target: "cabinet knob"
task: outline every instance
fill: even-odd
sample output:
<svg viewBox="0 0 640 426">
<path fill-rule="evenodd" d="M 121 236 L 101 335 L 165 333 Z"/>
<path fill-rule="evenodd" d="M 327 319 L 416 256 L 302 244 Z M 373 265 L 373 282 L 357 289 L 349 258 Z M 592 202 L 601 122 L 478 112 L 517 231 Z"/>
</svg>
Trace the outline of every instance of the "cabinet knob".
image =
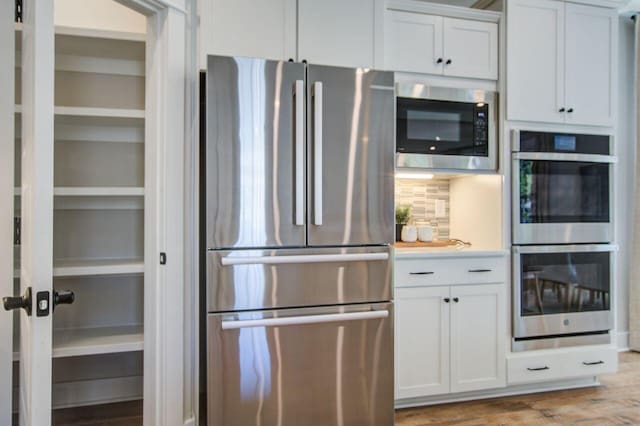
<svg viewBox="0 0 640 426">
<path fill-rule="evenodd" d="M 438 58 L 436 61 L 437 64 L 439 64 L 443 62 L 443 58 Z"/>
<path fill-rule="evenodd" d="M 448 65 L 452 64 L 452 60 L 450 59 L 448 59 L 445 64 Z"/>
<path fill-rule="evenodd" d="M 443 299 L 445 303 L 449 303 L 450 302 L 450 298 L 445 298 Z"/>
<path fill-rule="evenodd" d="M 458 297 L 454 297 L 453 300 L 456 304 L 457 303 L 459 302 L 459 298 Z"/>
<path fill-rule="evenodd" d="M 565 108 L 563 107 L 559 109 L 559 112 L 562 112 L 560 113 L 565 112 Z"/>
<path fill-rule="evenodd" d="M 572 108 L 570 108 L 566 111 L 569 113 L 575 112 L 574 111 L 574 109 Z"/>
</svg>

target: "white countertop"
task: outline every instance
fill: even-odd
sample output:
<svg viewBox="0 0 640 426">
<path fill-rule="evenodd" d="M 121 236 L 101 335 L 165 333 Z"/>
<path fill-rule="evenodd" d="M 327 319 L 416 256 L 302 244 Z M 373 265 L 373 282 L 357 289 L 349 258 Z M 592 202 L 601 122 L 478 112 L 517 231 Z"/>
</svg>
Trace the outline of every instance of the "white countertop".
<svg viewBox="0 0 640 426">
<path fill-rule="evenodd" d="M 415 258 L 463 257 L 492 257 L 505 256 L 509 254 L 509 251 L 505 249 L 493 249 L 473 246 L 467 247 L 450 246 L 446 247 L 434 247 L 398 248 L 393 246 L 393 254 L 396 259 Z"/>
</svg>

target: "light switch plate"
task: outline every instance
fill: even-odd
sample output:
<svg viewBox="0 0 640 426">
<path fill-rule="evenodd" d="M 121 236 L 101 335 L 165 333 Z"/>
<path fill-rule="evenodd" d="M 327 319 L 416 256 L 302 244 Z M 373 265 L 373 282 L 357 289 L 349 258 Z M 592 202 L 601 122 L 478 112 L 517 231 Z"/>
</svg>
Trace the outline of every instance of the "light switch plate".
<svg viewBox="0 0 640 426">
<path fill-rule="evenodd" d="M 436 199 L 435 202 L 435 216 L 439 218 L 445 217 L 446 215 L 446 204 L 445 200 L 440 199 Z"/>
</svg>

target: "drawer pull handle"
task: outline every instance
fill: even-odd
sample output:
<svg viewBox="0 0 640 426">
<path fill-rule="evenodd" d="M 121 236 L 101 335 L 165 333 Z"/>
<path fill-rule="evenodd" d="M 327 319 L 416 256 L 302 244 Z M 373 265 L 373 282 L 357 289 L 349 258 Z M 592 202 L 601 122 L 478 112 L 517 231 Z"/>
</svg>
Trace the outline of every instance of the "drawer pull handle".
<svg viewBox="0 0 640 426">
<path fill-rule="evenodd" d="M 431 275 L 435 273 L 431 271 L 425 271 L 423 272 L 410 272 L 410 275 Z"/>
<path fill-rule="evenodd" d="M 492 272 L 492 270 L 490 269 L 470 269 L 472 270 L 468 270 L 468 272 L 473 273 L 479 273 Z"/>
<path fill-rule="evenodd" d="M 547 366 L 543 366 L 545 367 L 529 368 L 527 368 L 527 370 L 532 371 L 540 371 L 547 370 L 551 369 Z"/>
<path fill-rule="evenodd" d="M 605 362 L 601 360 L 593 362 L 583 362 L 583 365 L 588 366 L 590 366 L 604 364 Z"/>
</svg>

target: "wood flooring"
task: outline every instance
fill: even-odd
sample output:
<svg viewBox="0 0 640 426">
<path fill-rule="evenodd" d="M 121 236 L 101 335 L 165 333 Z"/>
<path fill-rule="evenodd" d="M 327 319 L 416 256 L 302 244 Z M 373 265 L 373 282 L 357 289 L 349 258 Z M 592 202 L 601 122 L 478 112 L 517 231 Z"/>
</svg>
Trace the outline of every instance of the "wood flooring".
<svg viewBox="0 0 640 426">
<path fill-rule="evenodd" d="M 603 426 L 616 425 L 640 425 L 640 353 L 629 352 L 620 354 L 619 370 L 617 374 L 600 376 L 602 386 L 598 387 L 499 398 L 400 410 L 396 412 L 395 426 L 429 426 L 530 425 L 534 426 L 547 425 Z M 55 410 L 53 414 L 54 426 L 137 426 L 142 424 L 142 401 L 131 402 L 73 409 Z"/>
<path fill-rule="evenodd" d="M 395 426 L 443 426 L 447 425 L 464 426 L 493 425 L 591 425 L 595 426 L 624 425 L 640 425 L 640 353 L 621 353 L 618 373 L 611 375 L 604 375 L 600 377 L 601 386 L 589 388 L 507 397 L 402 410 L 396 412 Z"/>
</svg>

